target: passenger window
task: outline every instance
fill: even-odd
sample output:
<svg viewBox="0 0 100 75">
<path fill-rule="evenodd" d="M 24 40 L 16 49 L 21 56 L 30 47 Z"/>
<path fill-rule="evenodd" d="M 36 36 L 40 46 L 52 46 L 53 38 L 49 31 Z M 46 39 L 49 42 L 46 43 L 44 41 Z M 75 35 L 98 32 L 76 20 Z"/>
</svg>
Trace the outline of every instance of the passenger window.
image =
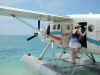
<svg viewBox="0 0 100 75">
<path fill-rule="evenodd" d="M 88 31 L 93 32 L 95 28 L 94 25 L 89 25 L 88 27 Z"/>
<path fill-rule="evenodd" d="M 54 24 L 53 29 L 56 29 L 56 25 L 55 26 Z"/>
</svg>

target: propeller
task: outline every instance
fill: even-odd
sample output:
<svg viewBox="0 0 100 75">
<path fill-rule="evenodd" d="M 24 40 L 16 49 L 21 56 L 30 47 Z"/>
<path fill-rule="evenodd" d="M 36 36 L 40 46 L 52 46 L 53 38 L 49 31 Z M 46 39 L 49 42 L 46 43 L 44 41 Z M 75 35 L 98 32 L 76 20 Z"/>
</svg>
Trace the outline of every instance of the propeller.
<svg viewBox="0 0 100 75">
<path fill-rule="evenodd" d="M 38 20 L 38 30 L 40 30 L 40 20 Z"/>
<path fill-rule="evenodd" d="M 38 33 L 34 33 L 34 35 L 28 38 L 27 41 L 28 41 L 38 36 Z"/>
<path fill-rule="evenodd" d="M 27 41 L 28 41 L 38 36 L 38 33 L 34 33 L 34 35 L 29 37 L 28 39 L 27 37 Z M 40 30 L 40 20 L 38 20 L 38 30 Z"/>
</svg>

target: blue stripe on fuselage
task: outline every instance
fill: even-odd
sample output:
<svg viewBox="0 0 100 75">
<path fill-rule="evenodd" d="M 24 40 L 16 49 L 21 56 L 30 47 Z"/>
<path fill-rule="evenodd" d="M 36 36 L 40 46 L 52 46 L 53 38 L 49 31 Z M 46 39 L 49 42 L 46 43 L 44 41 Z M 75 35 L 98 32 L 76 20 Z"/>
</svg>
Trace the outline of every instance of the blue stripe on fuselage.
<svg viewBox="0 0 100 75">
<path fill-rule="evenodd" d="M 87 41 L 94 44 L 98 46 L 100 46 L 100 42 L 91 38 L 87 37 Z"/>
<path fill-rule="evenodd" d="M 61 35 L 62 33 L 63 32 L 59 32 L 55 31 L 56 32 L 50 32 L 50 34 L 55 35 Z"/>
<path fill-rule="evenodd" d="M 96 40 L 89 37 L 87 37 L 87 41 L 94 44 L 98 46 L 100 46 L 100 42 Z M 53 31 L 55 32 L 50 32 L 50 34 L 55 35 L 61 35 L 63 33 L 61 32 Z"/>
</svg>

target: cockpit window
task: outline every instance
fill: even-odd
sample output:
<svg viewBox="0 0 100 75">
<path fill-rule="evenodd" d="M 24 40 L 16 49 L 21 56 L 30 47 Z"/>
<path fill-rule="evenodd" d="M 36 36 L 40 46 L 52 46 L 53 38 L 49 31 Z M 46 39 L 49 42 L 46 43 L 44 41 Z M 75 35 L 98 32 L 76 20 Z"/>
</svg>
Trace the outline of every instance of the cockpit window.
<svg viewBox="0 0 100 75">
<path fill-rule="evenodd" d="M 60 25 L 59 23 L 57 29 L 60 29 Z"/>
<path fill-rule="evenodd" d="M 70 26 L 68 24 L 67 26 L 67 30 L 70 30 Z"/>
</svg>

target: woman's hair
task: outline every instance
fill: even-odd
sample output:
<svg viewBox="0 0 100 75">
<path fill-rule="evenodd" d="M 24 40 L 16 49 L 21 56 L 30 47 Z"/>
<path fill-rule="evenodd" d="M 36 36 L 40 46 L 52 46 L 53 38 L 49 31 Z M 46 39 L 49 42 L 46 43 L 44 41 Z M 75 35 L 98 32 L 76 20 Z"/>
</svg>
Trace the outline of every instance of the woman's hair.
<svg viewBox="0 0 100 75">
<path fill-rule="evenodd" d="M 76 26 L 75 29 L 81 28 L 80 27 L 80 26 Z"/>
</svg>

